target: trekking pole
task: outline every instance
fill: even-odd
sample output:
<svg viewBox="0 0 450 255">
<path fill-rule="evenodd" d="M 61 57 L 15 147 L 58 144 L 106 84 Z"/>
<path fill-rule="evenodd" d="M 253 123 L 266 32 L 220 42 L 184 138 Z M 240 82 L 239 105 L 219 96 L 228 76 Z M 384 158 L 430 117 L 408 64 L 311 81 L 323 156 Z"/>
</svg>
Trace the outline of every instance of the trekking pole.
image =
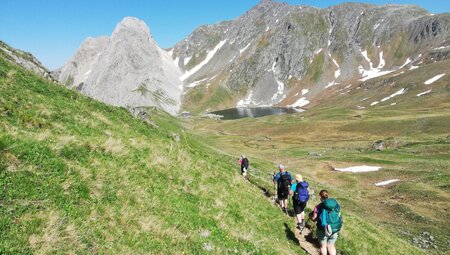
<svg viewBox="0 0 450 255">
<path fill-rule="evenodd" d="M 274 172 L 272 176 L 272 180 L 274 188 L 273 199 L 276 204 L 276 200 L 277 194 L 276 196 L 277 192 L 277 187 L 275 183 L 273 181 L 274 176 L 275 178 L 276 172 Z"/>
</svg>

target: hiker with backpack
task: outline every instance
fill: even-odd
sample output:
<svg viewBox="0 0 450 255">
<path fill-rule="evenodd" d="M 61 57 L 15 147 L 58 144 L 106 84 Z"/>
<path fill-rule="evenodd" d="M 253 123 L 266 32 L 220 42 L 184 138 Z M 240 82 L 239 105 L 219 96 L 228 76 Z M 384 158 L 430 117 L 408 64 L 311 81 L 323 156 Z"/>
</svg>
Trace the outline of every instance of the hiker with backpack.
<svg viewBox="0 0 450 255">
<path fill-rule="evenodd" d="M 239 162 L 241 169 L 241 173 L 244 178 L 246 178 L 247 172 L 247 171 L 249 168 L 249 162 L 248 158 L 244 155 L 241 155 L 240 160 L 239 158 Z"/>
<path fill-rule="evenodd" d="M 294 182 L 291 186 L 290 191 L 290 195 L 292 195 L 293 205 L 294 211 L 296 215 L 297 223 L 297 228 L 301 231 L 302 231 L 306 224 L 304 210 L 306 206 L 309 199 L 310 193 L 309 185 L 308 182 L 304 181 L 302 177 L 302 175 L 298 174 L 294 177 L 296 177 L 296 182 Z"/>
<path fill-rule="evenodd" d="M 336 250 L 335 243 L 338 237 L 339 232 L 342 227 L 342 215 L 340 211 L 340 206 L 338 202 L 333 198 L 329 198 L 329 194 L 327 190 L 321 190 L 319 194 L 321 203 L 316 206 L 313 211 L 311 216 L 312 220 L 316 222 L 317 228 L 317 237 L 320 243 L 320 249 L 321 255 L 336 255 Z"/>
<path fill-rule="evenodd" d="M 287 214 L 288 212 L 288 197 L 291 184 L 293 179 L 291 174 L 290 173 L 285 171 L 285 167 L 281 164 L 277 167 L 279 168 L 279 172 L 273 177 L 273 180 L 274 184 L 277 184 L 277 192 L 278 200 L 283 211 Z"/>
</svg>

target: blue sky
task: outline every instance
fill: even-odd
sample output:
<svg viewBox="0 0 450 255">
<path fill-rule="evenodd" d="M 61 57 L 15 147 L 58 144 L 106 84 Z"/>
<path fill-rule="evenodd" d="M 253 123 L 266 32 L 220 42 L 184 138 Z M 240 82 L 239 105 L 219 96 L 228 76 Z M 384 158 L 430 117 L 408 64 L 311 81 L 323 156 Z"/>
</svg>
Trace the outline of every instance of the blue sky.
<svg viewBox="0 0 450 255">
<path fill-rule="evenodd" d="M 151 33 L 160 47 L 167 48 L 172 46 L 184 38 L 200 25 L 216 23 L 220 21 L 233 19 L 243 14 L 260 1 L 258 0 L 108 0 L 41 0 L 2 0 L 0 6 L 0 39 L 14 47 L 30 52 L 34 55 L 46 66 L 51 69 L 57 68 L 64 64 L 74 53 L 87 36 L 93 37 L 111 34 L 116 24 L 125 16 L 133 16 L 144 20 L 150 28 Z M 433 13 L 450 12 L 450 0 L 364 0 L 359 2 L 378 4 L 398 3 L 403 4 L 417 4 Z M 348 1 L 333 0 L 329 1 L 313 0 L 285 0 L 284 2 L 296 5 L 310 5 L 322 8 Z"/>
</svg>

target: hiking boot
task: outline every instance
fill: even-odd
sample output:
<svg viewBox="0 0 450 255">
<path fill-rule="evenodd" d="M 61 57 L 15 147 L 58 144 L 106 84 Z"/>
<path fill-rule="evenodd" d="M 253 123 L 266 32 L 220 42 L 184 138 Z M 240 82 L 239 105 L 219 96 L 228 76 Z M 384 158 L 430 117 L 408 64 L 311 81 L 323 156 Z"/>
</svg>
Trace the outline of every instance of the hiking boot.
<svg viewBox="0 0 450 255">
<path fill-rule="evenodd" d="M 306 224 L 305 220 L 303 220 L 300 224 L 302 228 L 305 228 Z"/>
<path fill-rule="evenodd" d="M 297 223 L 297 229 L 302 230 L 302 226 L 301 223 Z"/>
</svg>

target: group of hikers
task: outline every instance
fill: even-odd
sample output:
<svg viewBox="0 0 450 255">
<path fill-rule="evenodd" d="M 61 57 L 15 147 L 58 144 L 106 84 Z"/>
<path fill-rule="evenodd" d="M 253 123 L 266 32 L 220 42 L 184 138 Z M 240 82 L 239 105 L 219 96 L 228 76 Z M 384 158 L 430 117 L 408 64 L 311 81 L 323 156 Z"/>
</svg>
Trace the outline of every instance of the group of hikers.
<svg viewBox="0 0 450 255">
<path fill-rule="evenodd" d="M 285 170 L 285 166 L 279 164 L 278 167 L 279 172 L 273 174 L 272 182 L 276 185 L 277 191 L 277 199 L 280 206 L 284 213 L 288 214 L 288 197 L 292 195 L 293 207 L 297 223 L 297 227 L 301 233 L 306 226 L 307 221 L 311 220 L 316 223 L 316 235 L 320 244 L 320 253 L 323 255 L 336 255 L 336 249 L 335 244 L 342 226 L 342 216 L 339 203 L 334 198 L 330 198 L 327 190 L 319 191 L 320 201 L 308 215 L 308 220 L 305 220 L 305 209 L 308 201 L 313 192 L 309 187 L 309 183 L 303 180 L 302 174 L 295 174 L 295 181 L 291 174 Z M 241 173 L 246 179 L 249 166 L 249 160 L 242 154 L 239 160 L 241 168 Z"/>
</svg>

